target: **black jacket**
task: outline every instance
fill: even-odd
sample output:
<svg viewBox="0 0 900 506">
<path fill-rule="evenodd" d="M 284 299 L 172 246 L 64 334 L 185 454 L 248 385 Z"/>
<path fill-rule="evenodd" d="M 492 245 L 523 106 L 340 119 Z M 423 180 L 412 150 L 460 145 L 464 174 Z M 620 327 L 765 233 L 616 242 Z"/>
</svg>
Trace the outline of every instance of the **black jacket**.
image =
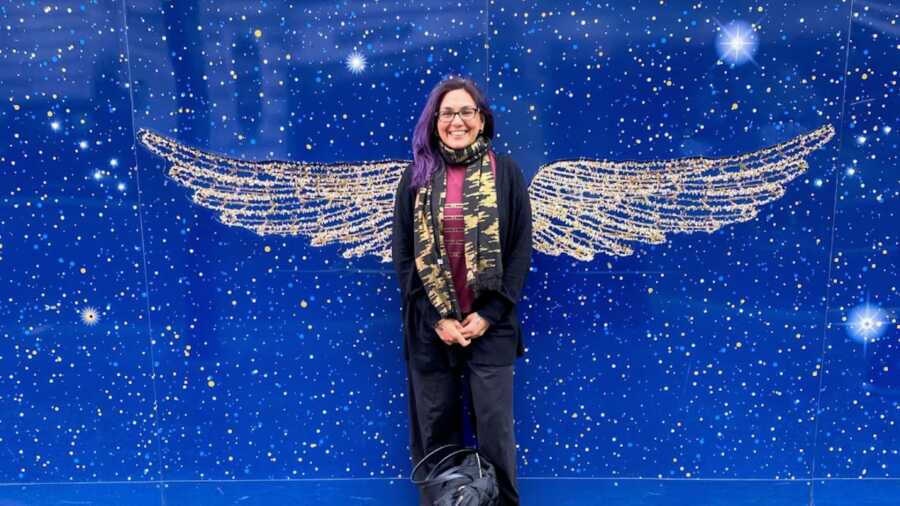
<svg viewBox="0 0 900 506">
<path fill-rule="evenodd" d="M 520 168 L 509 156 L 496 155 L 496 188 L 498 199 L 499 230 L 503 268 L 503 291 L 487 291 L 474 301 L 472 309 L 489 322 L 490 326 L 483 336 L 474 339 L 468 347 L 448 346 L 440 340 L 433 327 L 441 317 L 428 298 L 415 266 L 413 214 L 415 194 L 410 188 L 412 164 L 403 174 L 395 196 L 392 243 L 392 256 L 400 285 L 404 332 L 404 356 L 420 369 L 446 368 L 464 358 L 475 363 L 490 365 L 511 365 L 524 351 L 516 306 L 520 298 L 531 263 L 532 245 L 532 228 L 531 211 L 526 182 Z"/>
</svg>

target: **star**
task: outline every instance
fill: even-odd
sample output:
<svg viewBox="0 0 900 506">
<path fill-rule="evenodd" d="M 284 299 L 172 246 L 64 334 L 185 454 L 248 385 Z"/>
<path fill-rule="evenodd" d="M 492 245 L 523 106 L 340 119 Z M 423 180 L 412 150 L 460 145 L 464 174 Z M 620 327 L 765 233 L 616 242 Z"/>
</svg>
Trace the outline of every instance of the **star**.
<svg viewBox="0 0 900 506">
<path fill-rule="evenodd" d="M 719 57 L 724 61 L 733 65 L 739 65 L 753 59 L 753 56 L 757 48 L 758 42 L 755 32 L 752 27 L 742 21 L 733 21 L 726 26 L 722 27 L 716 42 Z"/>
<path fill-rule="evenodd" d="M 86 325 L 91 326 L 96 325 L 99 321 L 99 313 L 97 309 L 89 306 L 81 310 L 80 314 L 82 322 Z"/>
<path fill-rule="evenodd" d="M 887 318 L 885 312 L 880 308 L 874 305 L 867 303 L 855 306 L 850 312 L 847 321 L 847 331 L 852 339 L 865 343 L 875 342 L 887 328 Z"/>
<path fill-rule="evenodd" d="M 352 52 L 347 58 L 345 63 L 349 71 L 355 74 L 358 74 L 364 71 L 367 65 L 367 62 L 365 56 L 357 52 Z"/>
</svg>

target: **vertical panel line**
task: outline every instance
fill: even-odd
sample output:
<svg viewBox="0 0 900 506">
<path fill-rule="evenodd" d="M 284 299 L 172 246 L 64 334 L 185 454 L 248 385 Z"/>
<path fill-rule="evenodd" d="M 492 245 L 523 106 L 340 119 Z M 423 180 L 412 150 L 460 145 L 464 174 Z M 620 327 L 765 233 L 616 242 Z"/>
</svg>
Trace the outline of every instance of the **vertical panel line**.
<svg viewBox="0 0 900 506">
<path fill-rule="evenodd" d="M 818 441 L 821 413 L 821 403 L 823 383 L 826 372 L 826 354 L 828 338 L 829 318 L 831 298 L 832 276 L 835 239 L 835 233 L 837 226 L 837 206 L 839 191 L 843 177 L 838 169 L 842 156 L 846 107 L 846 102 L 850 49 L 852 41 L 852 26 L 854 1 L 850 0 L 847 27 L 847 33 L 845 45 L 845 59 L 842 78 L 843 84 L 840 111 L 840 123 L 838 133 L 838 139 L 837 154 L 832 167 L 832 171 L 835 179 L 827 273 L 825 292 L 825 303 L 821 343 L 820 364 L 815 412 L 815 418 L 813 438 L 812 455 L 810 467 L 809 505 L 814 506 L 814 496 L 818 447 Z"/>
<path fill-rule="evenodd" d="M 141 245 L 141 256 L 144 281 L 145 299 L 151 378 L 151 384 L 153 399 L 153 411 L 152 432 L 156 450 L 158 474 L 161 485 L 165 481 L 162 462 L 162 446 L 159 431 L 159 407 L 157 387 L 157 377 L 155 365 L 155 352 L 151 319 L 150 291 L 148 274 L 147 251 L 143 218 L 142 193 L 140 171 L 137 153 L 134 93 L 134 83 L 131 70 L 132 60 L 130 51 L 128 18 L 126 0 L 121 0 L 122 9 L 129 89 L 130 110 L 132 125 L 132 148 L 134 158 L 138 205 L 138 220 Z M 159 486 L 161 506 L 165 505 L 164 486 Z"/>
<path fill-rule="evenodd" d="M 484 7 L 484 26 L 483 47 L 485 54 L 485 63 L 486 71 L 484 83 L 484 93 L 488 98 L 490 95 L 490 83 L 491 79 L 490 56 L 490 51 L 491 47 L 490 42 L 490 0 L 485 0 Z"/>
</svg>

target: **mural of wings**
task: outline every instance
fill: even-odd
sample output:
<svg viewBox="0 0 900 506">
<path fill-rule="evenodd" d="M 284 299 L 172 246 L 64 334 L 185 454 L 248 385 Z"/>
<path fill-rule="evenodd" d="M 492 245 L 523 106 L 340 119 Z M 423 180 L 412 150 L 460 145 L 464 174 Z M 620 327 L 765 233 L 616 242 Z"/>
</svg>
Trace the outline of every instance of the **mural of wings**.
<svg viewBox="0 0 900 506">
<path fill-rule="evenodd" d="M 632 254 L 634 243 L 657 244 L 664 242 L 669 233 L 712 232 L 723 226 L 753 219 L 761 207 L 783 196 L 787 184 L 809 168 L 804 158 L 834 137 L 834 127 L 829 124 L 780 144 L 734 157 L 714 158 L 699 157 L 645 162 L 620 162 L 583 159 L 558 161 L 541 166 L 529 186 L 534 226 L 533 237 L 535 250 L 551 255 L 565 254 L 588 262 L 597 254 L 624 256 Z M 170 162 L 169 176 L 192 191 L 192 201 L 217 213 L 222 223 L 246 228 L 260 235 L 300 235 L 309 237 L 313 245 L 339 244 L 350 247 L 341 252 L 345 259 L 373 254 L 385 262 L 391 261 L 390 240 L 394 192 L 409 161 L 397 160 L 332 164 L 280 161 L 246 161 L 204 152 L 147 130 L 140 130 L 137 138 L 148 150 Z"/>
<path fill-rule="evenodd" d="M 335 243 L 351 247 L 342 251 L 343 258 L 361 257 L 370 254 L 380 257 L 383 263 L 391 260 L 390 240 L 393 211 L 393 195 L 408 161 L 386 161 L 333 164 L 274 161 L 245 161 L 204 152 L 147 130 L 139 130 L 137 140 L 151 152 L 165 159 L 171 164 L 167 175 L 191 190 L 194 202 L 217 213 L 220 221 L 227 225 L 244 227 L 260 235 L 309 236 L 312 245 L 319 246 Z"/>
<path fill-rule="evenodd" d="M 550 255 L 566 254 L 583 261 L 592 260 L 595 254 L 625 256 L 633 254 L 633 243 L 661 244 L 669 233 L 713 232 L 725 225 L 747 221 L 755 217 L 760 207 L 782 197 L 787 184 L 807 170 L 806 156 L 829 141 L 834 136 L 834 128 L 829 124 L 771 147 L 733 157 L 717 158 L 698 157 L 644 162 L 621 162 L 586 160 L 556 161 L 541 167 L 530 184 L 529 190 L 533 213 L 533 240 L 535 249 Z"/>
</svg>

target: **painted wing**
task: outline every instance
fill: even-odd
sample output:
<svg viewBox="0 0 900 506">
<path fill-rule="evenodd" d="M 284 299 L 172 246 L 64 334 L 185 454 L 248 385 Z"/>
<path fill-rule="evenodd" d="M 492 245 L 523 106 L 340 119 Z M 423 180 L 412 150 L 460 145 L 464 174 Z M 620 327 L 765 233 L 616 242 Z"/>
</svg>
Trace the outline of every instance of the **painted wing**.
<svg viewBox="0 0 900 506">
<path fill-rule="evenodd" d="M 721 158 L 698 157 L 644 162 L 615 162 L 583 159 L 554 162 L 540 167 L 529 188 L 533 217 L 533 243 L 536 250 L 551 255 L 567 254 L 579 260 L 590 261 L 597 254 L 624 256 L 632 254 L 634 243 L 661 244 L 669 233 L 712 232 L 726 225 L 754 219 L 761 207 L 781 197 L 787 184 L 808 169 L 805 157 L 829 141 L 834 136 L 834 128 L 829 124 L 816 130 L 793 138 L 781 144 L 733 157 Z"/>
<path fill-rule="evenodd" d="M 171 164 L 168 176 L 191 190 L 193 202 L 216 212 L 221 223 L 248 229 L 261 236 L 269 235 L 308 236 L 314 246 L 337 244 L 348 246 L 341 252 L 344 258 L 360 257 L 368 254 L 377 255 L 383 263 L 391 260 L 391 230 L 394 194 L 403 172 L 410 162 L 399 160 L 333 164 L 275 161 L 246 161 L 208 153 L 147 130 L 139 130 L 138 137 L 139 142 L 151 152 L 165 159 Z"/>
</svg>

